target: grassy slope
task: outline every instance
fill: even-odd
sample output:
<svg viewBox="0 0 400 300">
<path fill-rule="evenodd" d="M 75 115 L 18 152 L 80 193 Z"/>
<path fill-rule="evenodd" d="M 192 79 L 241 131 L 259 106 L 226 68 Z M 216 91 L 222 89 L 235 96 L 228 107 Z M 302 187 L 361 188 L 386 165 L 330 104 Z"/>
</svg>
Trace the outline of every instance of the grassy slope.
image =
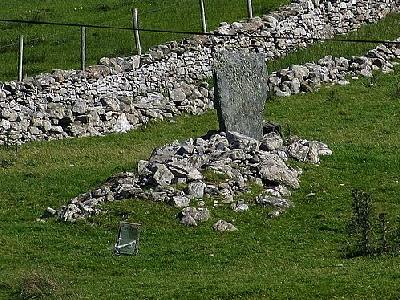
<svg viewBox="0 0 400 300">
<path fill-rule="evenodd" d="M 58 0 L 46 1 L 32 0 L 28 1 L 20 0 L 11 0 L 1 4 L 0 18 L 64 22 L 73 22 L 127 27 L 131 27 L 131 7 L 139 7 L 142 28 L 153 28 L 197 31 L 201 29 L 199 13 L 199 2 L 195 0 L 142 1 L 114 0 L 72 0 L 66 1 Z M 80 67 L 80 28 L 68 28 L 43 25 L 6 25 L 0 23 L 1 32 L 0 39 L 0 80 L 11 80 L 16 78 L 18 48 L 17 43 L 20 33 L 26 36 L 25 71 L 28 76 L 58 68 L 66 69 Z M 87 29 L 87 54 L 88 64 L 94 64 L 103 56 L 129 55 L 133 50 L 133 37 L 130 31 Z M 205 3 L 209 29 L 215 28 L 220 22 L 225 21 L 229 22 L 247 17 L 246 2 L 241 0 L 206 0 Z M 142 33 L 141 37 L 144 49 L 163 42 L 175 39 L 181 39 L 182 35 L 161 34 L 153 33 Z M 258 15 L 275 9 L 280 5 L 288 3 L 288 0 L 253 0 L 254 14 Z"/>
<path fill-rule="evenodd" d="M 62 288 L 60 297 L 77 299 L 176 298 L 184 299 L 281 298 L 295 297 L 300 298 L 380 298 L 399 297 L 398 280 L 400 276 L 399 257 L 343 259 L 340 252 L 345 240 L 344 228 L 350 212 L 351 188 L 358 187 L 373 193 L 377 210 L 388 210 L 393 217 L 400 212 L 398 197 L 400 190 L 398 170 L 400 166 L 397 150 L 400 145 L 398 137 L 400 103 L 398 86 L 400 72 L 398 68 L 395 74 L 379 75 L 375 80 L 365 79 L 355 82 L 351 86 L 325 88 L 314 94 L 300 95 L 269 103 L 265 117 L 280 123 L 302 137 L 318 139 L 328 143 L 334 152 L 333 156 L 324 158 L 320 166 L 304 165 L 301 188 L 293 196 L 296 207 L 277 220 L 266 220 L 266 211 L 256 208 L 245 214 L 234 215 L 222 209 L 213 213 L 213 220 L 198 228 L 184 228 L 175 220 L 176 209 L 164 205 L 138 201 L 121 202 L 110 205 L 108 214 L 80 224 L 39 223 L 34 221 L 46 205 L 56 207 L 65 203 L 67 199 L 101 182 L 116 171 L 130 169 L 138 159 L 147 157 L 153 147 L 174 139 L 200 135 L 217 126 L 216 116 L 212 113 L 192 118 L 181 118 L 175 123 L 161 123 L 140 131 L 100 138 L 86 138 L 45 143 L 33 143 L 22 146 L 14 166 L 1 170 L 0 183 L 2 189 L 0 207 L 1 228 L 0 243 L 0 295 L 8 299 L 18 288 L 18 283 L 27 271 L 37 270 L 54 278 Z M 124 218 L 143 223 L 140 255 L 136 257 L 113 257 L 111 251 L 118 221 Z M 211 225 L 218 217 L 233 218 L 240 230 L 232 234 L 219 234 L 212 232 Z M 2 159 L 12 159 L 12 152 L 2 149 Z M 311 192 L 315 193 L 315 197 L 306 197 Z"/>
</svg>

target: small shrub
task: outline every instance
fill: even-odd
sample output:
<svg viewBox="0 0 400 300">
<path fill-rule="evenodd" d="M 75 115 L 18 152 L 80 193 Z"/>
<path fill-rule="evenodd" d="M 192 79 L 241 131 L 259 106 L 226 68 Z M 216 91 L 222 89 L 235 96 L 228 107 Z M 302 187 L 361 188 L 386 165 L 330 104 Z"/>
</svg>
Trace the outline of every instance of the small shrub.
<svg viewBox="0 0 400 300">
<path fill-rule="evenodd" d="M 352 190 L 352 196 L 353 200 L 352 205 L 352 215 L 347 227 L 348 233 L 348 239 L 347 243 L 346 256 L 349 257 L 373 255 L 392 254 L 392 255 L 400 253 L 400 219 L 397 220 L 397 227 L 390 227 L 389 217 L 386 212 L 381 213 L 377 216 L 373 214 L 371 195 L 365 192 L 357 190 Z"/>
<path fill-rule="evenodd" d="M 378 217 L 379 221 L 379 245 L 378 252 L 381 253 L 388 253 L 390 249 L 389 248 L 389 244 L 387 238 L 388 229 L 388 225 L 387 214 L 385 213 L 380 213 Z"/>
<path fill-rule="evenodd" d="M 358 190 L 352 190 L 352 216 L 350 221 L 348 225 L 349 243 L 348 256 L 362 256 L 371 254 L 372 250 L 371 245 L 371 233 L 372 235 L 371 216 L 372 212 L 371 197 L 368 193 Z"/>
<path fill-rule="evenodd" d="M 394 90 L 393 95 L 395 99 L 399 99 L 400 101 L 400 82 L 396 84 Z"/>
<path fill-rule="evenodd" d="M 395 253 L 400 253 L 400 217 L 398 216 L 396 221 L 396 225 L 393 231 L 391 236 L 392 246 L 392 251 Z"/>
</svg>

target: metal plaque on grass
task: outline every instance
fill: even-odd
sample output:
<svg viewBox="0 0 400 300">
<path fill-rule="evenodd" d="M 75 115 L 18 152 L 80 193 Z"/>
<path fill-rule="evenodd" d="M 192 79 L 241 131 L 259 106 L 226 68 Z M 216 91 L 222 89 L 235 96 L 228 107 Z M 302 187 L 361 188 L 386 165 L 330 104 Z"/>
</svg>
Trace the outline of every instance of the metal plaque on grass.
<svg viewBox="0 0 400 300">
<path fill-rule="evenodd" d="M 139 244 L 139 230 L 140 224 L 136 223 L 121 222 L 119 228 L 115 245 L 114 250 L 116 255 L 134 255 L 138 254 Z"/>
</svg>

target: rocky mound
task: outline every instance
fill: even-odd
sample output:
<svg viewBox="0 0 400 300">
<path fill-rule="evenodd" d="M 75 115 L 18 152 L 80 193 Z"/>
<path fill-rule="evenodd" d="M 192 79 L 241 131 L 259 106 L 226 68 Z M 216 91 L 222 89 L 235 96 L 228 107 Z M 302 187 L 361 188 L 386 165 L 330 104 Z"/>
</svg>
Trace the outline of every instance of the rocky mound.
<svg viewBox="0 0 400 300">
<path fill-rule="evenodd" d="M 195 226 L 210 217 L 210 208 L 221 205 L 230 205 L 235 212 L 247 210 L 251 204 L 256 203 L 265 206 L 273 206 L 278 209 L 272 215 L 277 215 L 283 210 L 291 206 L 291 202 L 286 198 L 290 196 L 290 189 L 300 188 L 299 176 L 302 170 L 291 168 L 288 164 L 289 159 L 318 164 L 320 155 L 328 155 L 332 153 L 326 145 L 320 142 L 292 138 L 285 143 L 279 133 L 275 132 L 266 133 L 260 141 L 233 132 L 231 133 L 213 133 L 201 138 L 191 139 L 181 142 L 176 142 L 154 150 L 149 159 L 138 162 L 137 172 L 124 172 L 112 177 L 103 185 L 91 191 L 74 198 L 65 206 L 61 207 L 58 211 L 48 208 L 47 212 L 56 216 L 59 220 L 72 222 L 99 213 L 104 202 L 128 199 L 148 199 L 153 201 L 162 202 L 178 207 L 183 208 L 180 217 L 183 224 Z M 256 185 L 263 186 L 263 190 L 252 203 L 244 203 L 240 196 Z M 232 228 L 224 225 L 215 228 Z"/>
</svg>

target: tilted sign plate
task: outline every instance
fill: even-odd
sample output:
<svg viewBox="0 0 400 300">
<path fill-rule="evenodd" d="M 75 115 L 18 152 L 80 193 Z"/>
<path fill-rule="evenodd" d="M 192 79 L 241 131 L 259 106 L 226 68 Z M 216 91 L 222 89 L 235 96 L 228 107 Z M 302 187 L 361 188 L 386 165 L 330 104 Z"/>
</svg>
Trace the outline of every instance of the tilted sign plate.
<svg viewBox="0 0 400 300">
<path fill-rule="evenodd" d="M 116 255 L 134 255 L 138 254 L 139 244 L 139 230 L 140 224 L 136 223 L 121 222 L 119 228 L 115 245 L 114 250 Z"/>
</svg>

